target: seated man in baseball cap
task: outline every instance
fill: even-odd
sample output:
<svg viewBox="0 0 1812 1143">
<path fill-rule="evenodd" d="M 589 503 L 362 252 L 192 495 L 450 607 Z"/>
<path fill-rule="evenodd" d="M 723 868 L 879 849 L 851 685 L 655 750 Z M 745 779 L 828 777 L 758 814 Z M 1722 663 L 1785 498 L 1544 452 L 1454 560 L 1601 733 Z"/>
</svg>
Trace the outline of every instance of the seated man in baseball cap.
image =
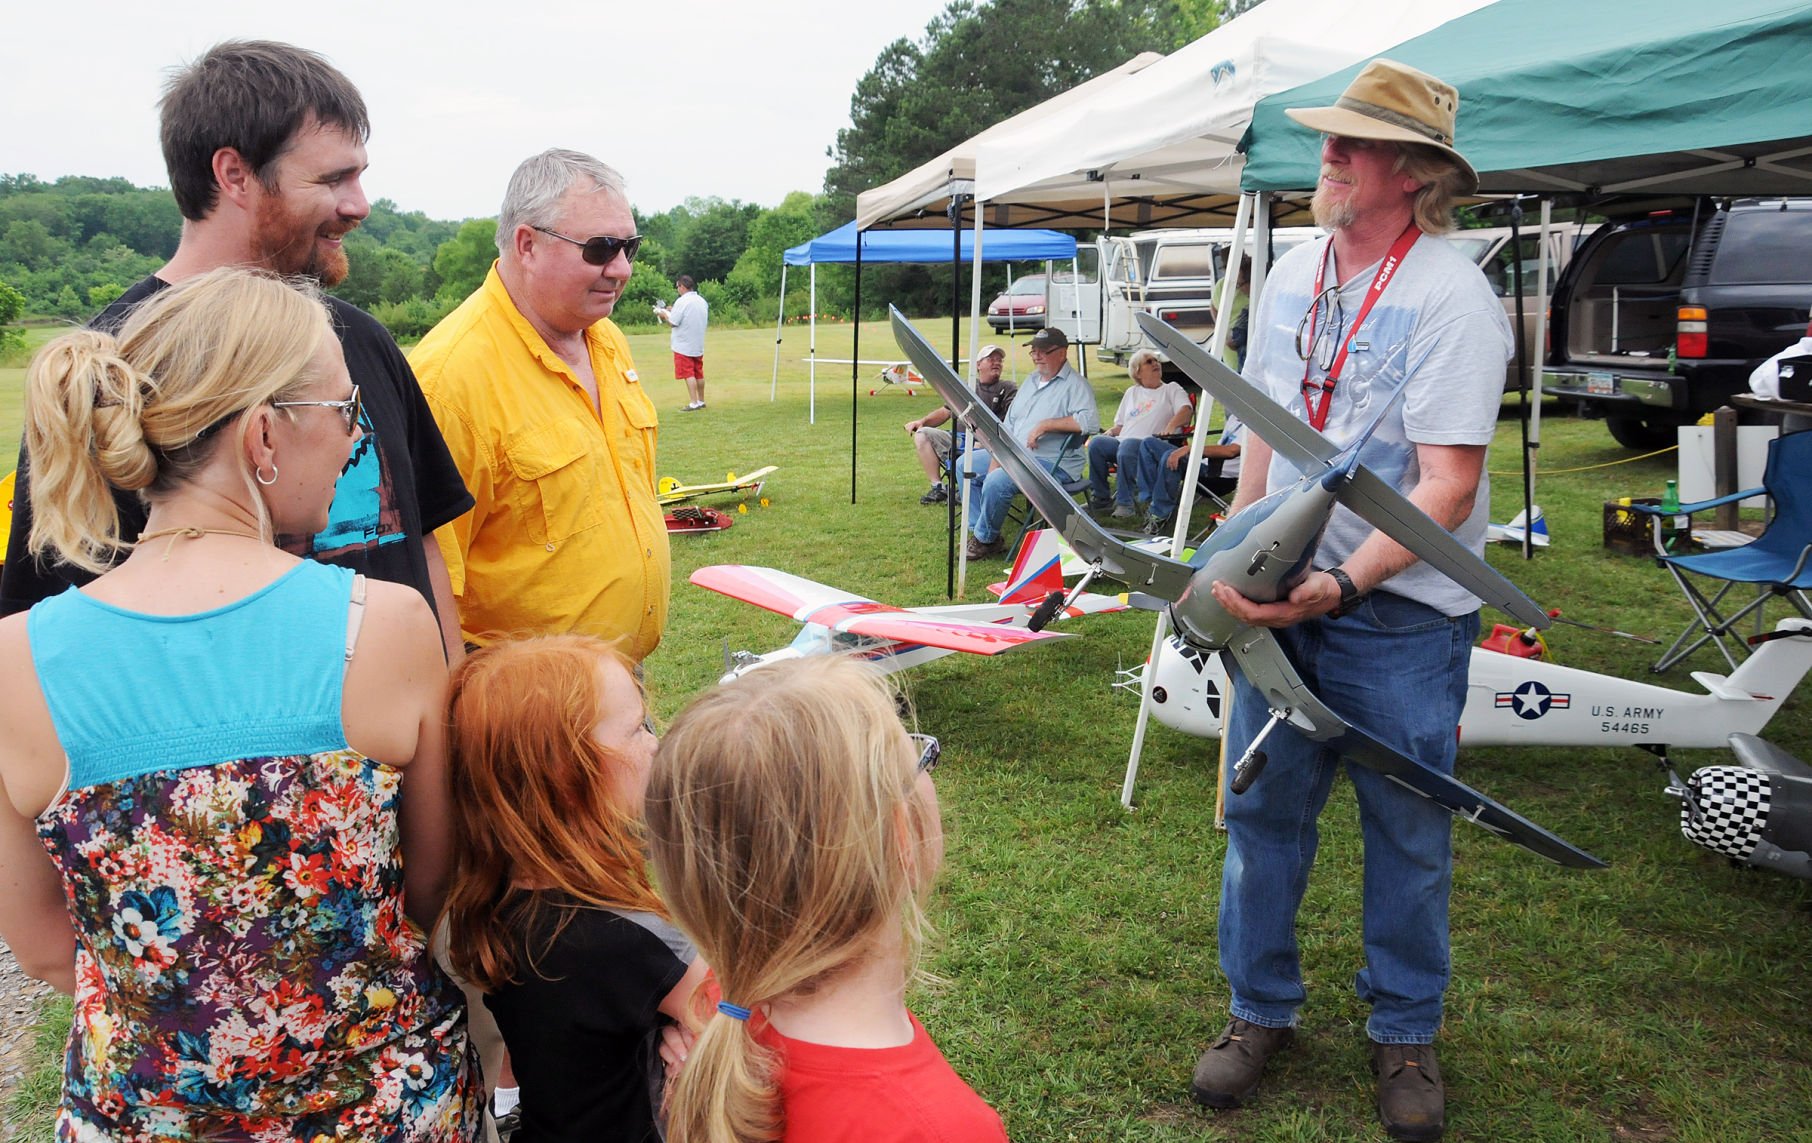
<svg viewBox="0 0 1812 1143">
<path fill-rule="evenodd" d="M 904 427 L 911 436 L 922 466 L 930 482 L 930 488 L 919 500 L 927 505 L 947 502 L 948 493 L 944 478 L 962 450 L 953 447 L 953 432 L 939 427 L 950 421 L 953 414 L 947 406 L 939 406 L 926 416 L 907 422 Z M 1017 391 L 1017 385 L 1002 379 L 1005 349 L 990 343 L 982 348 L 976 359 L 976 393 L 998 418 L 1004 419 Z"/>
</svg>

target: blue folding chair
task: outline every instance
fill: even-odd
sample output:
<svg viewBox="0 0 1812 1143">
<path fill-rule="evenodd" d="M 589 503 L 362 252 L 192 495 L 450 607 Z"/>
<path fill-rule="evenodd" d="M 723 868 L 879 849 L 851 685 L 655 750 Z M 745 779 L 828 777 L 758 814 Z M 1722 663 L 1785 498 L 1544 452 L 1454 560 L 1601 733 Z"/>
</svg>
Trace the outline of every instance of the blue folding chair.
<svg viewBox="0 0 1812 1143">
<path fill-rule="evenodd" d="M 1734 672 L 1738 661 L 1731 648 L 1746 657 L 1750 646 L 1734 628 L 1753 614 L 1758 636 L 1762 620 L 1761 610 L 1772 597 L 1784 598 L 1805 617 L 1812 618 L 1812 607 L 1805 594 L 1812 584 L 1812 478 L 1812 430 L 1783 436 L 1771 442 L 1761 487 L 1679 507 L 1684 515 L 1764 494 L 1772 501 L 1773 514 L 1762 533 L 1751 544 L 1697 555 L 1670 555 L 1662 547 L 1663 520 L 1657 506 L 1631 505 L 1653 518 L 1657 561 L 1670 571 L 1697 615 L 1650 670 L 1659 674 L 1707 643 L 1716 643 Z M 1755 598 L 1727 616 L 1720 611 L 1727 594 L 1738 584 L 1755 585 Z M 1722 581 L 1715 594 L 1709 597 L 1687 575 Z"/>
</svg>

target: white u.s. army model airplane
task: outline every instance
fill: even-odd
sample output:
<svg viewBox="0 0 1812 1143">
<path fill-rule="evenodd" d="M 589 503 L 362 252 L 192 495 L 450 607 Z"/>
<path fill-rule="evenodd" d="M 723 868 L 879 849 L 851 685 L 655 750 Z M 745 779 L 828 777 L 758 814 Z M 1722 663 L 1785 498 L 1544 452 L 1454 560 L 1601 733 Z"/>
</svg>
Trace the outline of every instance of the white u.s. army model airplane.
<svg viewBox="0 0 1812 1143">
<path fill-rule="evenodd" d="M 1027 534 L 1007 582 L 989 586 L 999 598 L 997 603 L 903 608 L 888 605 L 776 569 L 743 565 L 713 565 L 700 568 L 690 576 L 691 583 L 799 620 L 804 627 L 789 646 L 760 656 L 743 650 L 728 654 L 723 683 L 770 662 L 816 654 L 847 652 L 862 655 L 885 673 L 907 669 L 956 652 L 993 655 L 1064 634 L 1041 629 L 1055 619 L 1127 609 L 1121 598 L 1085 592 L 1086 582 L 1065 590 L 1055 535 L 1046 529 Z"/>
<path fill-rule="evenodd" d="M 1144 593 L 1153 606 L 1163 606 L 1185 643 L 1242 672 L 1269 707 L 1271 720 L 1237 764 L 1231 789 L 1241 793 L 1262 768 L 1264 736 L 1284 722 L 1366 767 L 1374 768 L 1454 813 L 1563 866 L 1601 867 L 1603 862 L 1471 788 L 1380 741 L 1323 703 L 1302 681 L 1270 630 L 1246 626 L 1221 607 L 1208 588 L 1218 579 L 1257 601 L 1283 598 L 1306 573 L 1335 504 L 1344 504 L 1454 581 L 1527 626 L 1546 628 L 1550 617 L 1525 595 L 1362 465 L 1357 456 L 1368 434 L 1341 450 L 1168 326 L 1141 314 L 1141 324 L 1169 357 L 1306 476 L 1295 485 L 1272 494 L 1232 516 L 1203 543 L 1188 564 L 1136 549 L 1102 530 L 1021 446 L 895 308 L 890 317 L 901 348 L 959 418 L 966 418 L 988 442 L 991 456 L 1075 551 L 1094 568 Z"/>
<path fill-rule="evenodd" d="M 1734 734 L 1759 734 L 1812 667 L 1812 621 L 1795 617 L 1781 620 L 1774 634 L 1730 676 L 1694 671 L 1691 676 L 1706 692 L 1697 694 L 1477 647 L 1471 653 L 1468 694 L 1459 732 L 1462 746 L 1542 746 L 1724 748 Z M 1200 737 L 1219 738 L 1226 677 L 1218 662 L 1172 635 L 1161 650 L 1154 669 L 1153 715 L 1165 726 Z M 1122 672 L 1122 683 L 1137 686 L 1140 668 Z"/>
</svg>

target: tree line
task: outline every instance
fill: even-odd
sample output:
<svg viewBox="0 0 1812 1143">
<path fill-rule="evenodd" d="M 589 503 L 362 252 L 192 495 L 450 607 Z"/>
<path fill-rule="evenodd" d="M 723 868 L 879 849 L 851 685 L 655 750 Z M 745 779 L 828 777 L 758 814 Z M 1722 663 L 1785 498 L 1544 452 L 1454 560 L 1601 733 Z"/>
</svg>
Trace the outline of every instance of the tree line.
<svg viewBox="0 0 1812 1143">
<path fill-rule="evenodd" d="M 0 174 L 0 326 L 21 319 L 85 320 L 173 255 L 181 235 L 181 217 L 168 190 L 135 186 L 125 179 L 69 176 L 46 182 L 30 174 Z M 683 273 L 693 276 L 723 323 L 773 321 L 776 313 L 782 251 L 817 234 L 821 197 L 797 191 L 772 208 L 713 198 L 693 198 L 662 213 L 635 212 L 639 231 L 647 237 L 617 315 L 621 324 L 654 324 L 653 303 L 673 299 L 672 279 Z M 350 274 L 331 292 L 373 313 L 400 338 L 417 338 L 481 284 L 495 257 L 495 218 L 443 222 L 379 198 L 362 224 L 345 238 Z"/>
<path fill-rule="evenodd" d="M 691 274 L 719 324 L 768 324 L 776 320 L 783 250 L 853 219 L 856 194 L 900 175 L 981 131 L 1145 50 L 1172 51 L 1259 0 L 953 0 L 917 40 L 901 38 L 884 49 L 851 94 L 850 126 L 837 133 L 820 193 L 794 192 L 774 207 L 698 196 L 661 213 L 634 211 L 645 245 L 614 318 L 622 325 L 652 324 L 654 303 L 671 299 L 674 276 Z M 21 317 L 83 320 L 169 259 L 180 237 L 181 219 L 168 190 L 135 186 L 125 179 L 69 176 L 47 182 L 24 173 L 0 176 L 0 328 Z M 371 312 L 402 340 L 417 338 L 480 285 L 494 257 L 495 219 L 443 221 L 379 198 L 362 226 L 345 239 L 351 272 L 332 292 Z M 865 267 L 863 316 L 876 316 L 891 302 L 914 314 L 943 312 L 952 293 L 948 265 Z M 855 297 L 852 268 L 823 265 L 818 272 L 818 310 L 848 315 Z M 809 305 L 805 274 L 789 276 L 785 313 L 803 316 Z M 985 270 L 985 290 L 1005 288 L 1005 269 Z M 969 296 L 965 270 L 957 292 Z"/>
</svg>

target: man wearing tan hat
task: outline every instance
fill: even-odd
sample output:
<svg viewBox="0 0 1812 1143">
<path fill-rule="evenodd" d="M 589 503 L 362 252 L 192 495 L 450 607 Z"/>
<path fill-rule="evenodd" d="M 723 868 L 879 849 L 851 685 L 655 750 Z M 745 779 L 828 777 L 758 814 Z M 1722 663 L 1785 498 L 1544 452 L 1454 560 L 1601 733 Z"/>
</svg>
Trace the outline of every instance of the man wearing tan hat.
<svg viewBox="0 0 1812 1143">
<path fill-rule="evenodd" d="M 907 422 L 904 427 L 912 437 L 918 457 L 930 483 L 930 488 L 919 500 L 922 505 L 946 503 L 950 497 L 944 478 L 946 471 L 954 471 L 954 459 L 960 457 L 960 449 L 953 450 L 953 432 L 939 427 L 949 422 L 953 412 L 946 406 L 939 406 L 924 417 Z M 976 359 L 976 393 L 998 419 L 1004 419 L 1017 391 L 1017 385 L 1002 379 L 1005 351 L 1000 345 L 983 345 Z"/>
<path fill-rule="evenodd" d="M 1274 268 L 1254 311 L 1244 376 L 1337 443 L 1344 446 L 1388 408 L 1361 459 L 1474 551 L 1482 551 L 1489 506 L 1481 477 L 1513 341 L 1502 308 L 1479 271 L 1450 244 L 1430 237 L 1450 229 L 1454 198 L 1475 190 L 1478 176 L 1454 148 L 1456 90 L 1431 75 L 1378 59 L 1364 68 L 1332 107 L 1291 110 L 1292 119 L 1324 134 L 1314 216 L 1331 237 L 1293 249 Z M 1243 621 L 1272 627 L 1305 680 L 1333 709 L 1381 713 L 1380 737 L 1432 766 L 1451 771 L 1480 601 L 1342 507 L 1321 542 L 1314 571 L 1283 602 L 1257 604 L 1217 582 L 1214 597 Z M 1191 1083 L 1194 1098 L 1211 1107 L 1236 1107 L 1255 1092 L 1269 1056 L 1288 1045 L 1305 992 L 1293 926 L 1318 845 L 1315 824 L 1342 761 L 1284 725 L 1265 741 L 1270 765 L 1247 793 L 1229 797 L 1219 930 L 1220 963 L 1231 993 L 1231 1021 L 1202 1056 Z M 1444 1091 L 1434 1050 L 1449 971 L 1450 814 L 1372 770 L 1348 765 L 1364 839 L 1364 962 L 1354 983 L 1371 1012 L 1367 1025 L 1383 1126 L 1397 1140 L 1436 1140 L 1444 1129 Z M 1298 473 L 1255 436 L 1248 437 L 1235 510 L 1297 479 Z M 1266 702 L 1237 676 L 1226 746 L 1237 757 L 1267 720 Z"/>
</svg>

